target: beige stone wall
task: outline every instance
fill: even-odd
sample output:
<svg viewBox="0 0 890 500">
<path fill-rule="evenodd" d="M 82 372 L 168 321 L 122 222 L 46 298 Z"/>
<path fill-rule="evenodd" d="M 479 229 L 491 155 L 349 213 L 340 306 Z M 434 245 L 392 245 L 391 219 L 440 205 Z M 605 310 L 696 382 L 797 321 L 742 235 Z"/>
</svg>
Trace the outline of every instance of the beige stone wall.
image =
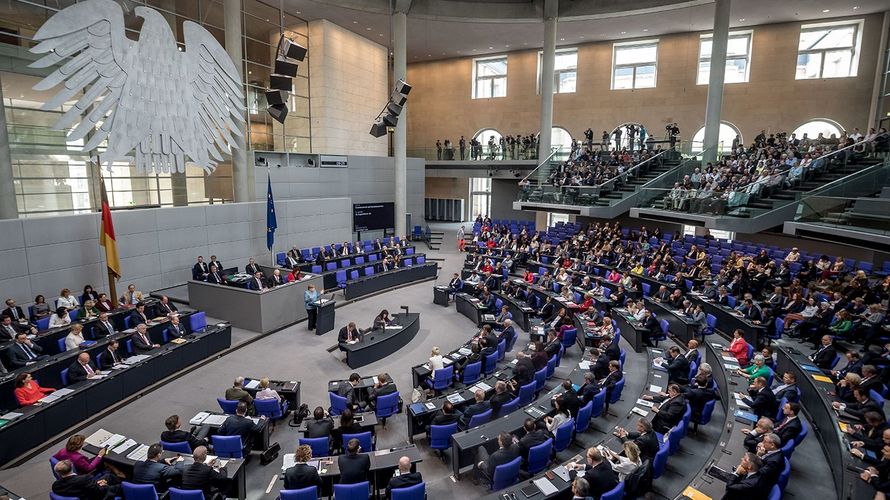
<svg viewBox="0 0 890 500">
<path fill-rule="evenodd" d="M 754 27 L 749 83 L 726 84 L 722 118 L 740 128 L 746 142 L 750 142 L 761 129 L 790 131 L 813 118 L 830 118 L 849 128 L 864 127 L 867 121 L 881 30 L 881 14 L 865 16 L 858 77 L 818 80 L 794 80 L 800 23 L 773 24 Z M 642 122 L 655 136 L 662 136 L 666 122 L 678 121 L 682 138 L 689 139 L 704 124 L 707 85 L 696 85 L 700 32 L 660 36 L 656 89 L 610 90 L 612 50 L 611 42 L 578 45 L 578 82 L 576 94 L 555 94 L 553 125 L 564 127 L 578 140 L 587 127 L 593 128 L 597 140 L 601 133 L 629 121 Z M 433 147 L 436 140 L 449 138 L 455 141 L 462 134 L 469 138 L 481 129 L 491 127 L 505 134 L 537 132 L 539 125 L 539 97 L 536 89 L 537 51 L 519 51 L 508 53 L 507 97 L 471 100 L 472 58 L 449 59 L 408 65 L 408 81 L 413 85 L 408 108 L 408 149 Z"/>
<path fill-rule="evenodd" d="M 448 199 L 465 199 L 465 205 L 468 201 L 469 188 L 469 178 L 450 178 L 426 177 L 425 182 L 425 198 Z"/>
</svg>

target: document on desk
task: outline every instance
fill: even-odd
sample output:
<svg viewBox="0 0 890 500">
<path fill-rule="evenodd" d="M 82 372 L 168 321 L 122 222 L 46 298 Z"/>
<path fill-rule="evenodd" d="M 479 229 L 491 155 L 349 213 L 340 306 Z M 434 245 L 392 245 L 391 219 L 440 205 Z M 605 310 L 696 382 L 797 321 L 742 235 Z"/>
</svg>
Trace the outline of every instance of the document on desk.
<svg viewBox="0 0 890 500">
<path fill-rule="evenodd" d="M 62 388 L 53 392 L 52 394 L 61 397 L 71 394 L 76 391 L 68 388 Z"/>
<path fill-rule="evenodd" d="M 283 455 L 281 470 L 283 474 L 287 469 L 293 467 L 296 463 L 295 458 L 295 454 L 291 453 L 288 453 Z"/>
<path fill-rule="evenodd" d="M 245 389 L 254 389 L 258 388 L 260 383 L 259 380 L 253 379 L 252 379 L 244 385 Z"/>
<path fill-rule="evenodd" d="M 541 477 L 541 478 L 534 480 L 533 483 L 545 496 L 553 494 L 559 491 L 546 477 Z"/>
<path fill-rule="evenodd" d="M 137 355 L 126 358 L 123 362 L 128 365 L 132 365 L 143 361 L 149 358 L 149 356 L 147 355 Z"/>
<path fill-rule="evenodd" d="M 387 325 L 386 327 L 385 325 L 385 330 L 391 330 L 400 329 L 403 327 L 400 325 Z"/>
<path fill-rule="evenodd" d="M 724 363 L 724 366 L 726 370 L 735 371 L 740 369 L 740 366 L 738 365 L 726 363 Z"/>
<path fill-rule="evenodd" d="M 135 461 L 143 461 L 147 458 L 147 454 L 149 446 L 142 443 L 126 456 L 128 458 Z"/>
<path fill-rule="evenodd" d="M 458 350 L 458 351 L 461 355 L 466 356 L 470 355 L 472 353 L 471 349 L 464 347 L 463 347 Z"/>
<path fill-rule="evenodd" d="M 570 473 L 564 465 L 560 465 L 552 470 L 552 472 L 566 482 L 571 482 L 570 477 Z"/>
<path fill-rule="evenodd" d="M 117 454 L 122 454 L 137 444 L 136 440 L 131 439 L 127 439 L 121 444 L 111 450 L 112 451 Z"/>
<path fill-rule="evenodd" d="M 22 416 L 23 414 L 22 413 L 14 412 L 9 412 L 4 415 L 0 416 L 0 419 L 7 420 L 14 420 L 14 419 Z"/>
<path fill-rule="evenodd" d="M 646 417 L 649 413 L 647 410 L 634 406 L 636 407 L 632 408 L 631 412 L 641 416 L 642 417 Z"/>
<path fill-rule="evenodd" d="M 583 369 L 584 370 L 589 370 L 591 365 L 592 364 L 588 361 L 582 361 L 580 362 L 579 363 L 579 368 Z"/>
<path fill-rule="evenodd" d="M 636 404 L 647 408 L 651 408 L 654 404 L 654 402 L 641 399 L 637 399 Z"/>
<path fill-rule="evenodd" d="M 218 426 L 222 424 L 228 417 L 228 415 L 210 414 L 203 422 L 204 425 L 209 425 Z"/>
<path fill-rule="evenodd" d="M 47 404 L 52 403 L 56 401 L 61 398 L 57 395 L 58 394 L 52 393 L 38 400 L 40 403 Z"/>
<path fill-rule="evenodd" d="M 211 415 L 209 412 L 200 412 L 194 416 L 189 422 L 189 424 L 194 426 L 203 424 L 206 419 Z"/>
<path fill-rule="evenodd" d="M 455 393 L 453 393 L 447 396 L 446 399 L 453 404 L 457 404 L 462 403 L 464 399 L 463 398 L 459 392 Z"/>
<path fill-rule="evenodd" d="M 114 435 L 114 434 L 104 429 L 100 429 L 96 431 L 85 439 L 85 443 L 97 447 L 103 447 L 105 442 Z"/>
<path fill-rule="evenodd" d="M 656 393 L 660 393 L 663 391 L 663 387 L 662 386 L 654 385 L 654 384 L 649 386 L 649 391 Z"/>
<path fill-rule="evenodd" d="M 476 384 L 476 388 L 480 389 L 486 392 L 491 390 L 492 388 L 491 386 L 483 382 L 479 382 Z"/>
</svg>

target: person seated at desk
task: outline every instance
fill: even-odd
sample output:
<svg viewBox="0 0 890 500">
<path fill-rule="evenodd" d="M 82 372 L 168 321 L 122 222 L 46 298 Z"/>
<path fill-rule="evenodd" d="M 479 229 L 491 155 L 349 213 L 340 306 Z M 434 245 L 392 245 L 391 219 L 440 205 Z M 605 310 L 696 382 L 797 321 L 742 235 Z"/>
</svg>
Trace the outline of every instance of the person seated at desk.
<svg viewBox="0 0 890 500">
<path fill-rule="evenodd" d="M 270 381 L 268 377 L 262 377 L 259 382 L 259 386 L 260 390 L 256 393 L 255 400 L 270 400 L 274 399 L 280 404 L 282 403 L 282 399 L 278 392 L 270 387 Z"/>
<path fill-rule="evenodd" d="M 143 297 L 141 292 L 136 290 L 135 284 L 129 284 L 127 288 L 127 292 L 119 298 L 119 304 L 123 307 L 130 308 L 143 301 Z"/>
<path fill-rule="evenodd" d="M 335 449 L 340 449 L 340 445 L 342 442 L 341 436 L 345 434 L 355 434 L 363 432 L 364 429 L 360 423 L 355 421 L 355 417 L 353 411 L 346 407 L 340 415 L 340 425 L 332 433 L 332 440 L 335 445 Z"/>
<path fill-rule="evenodd" d="M 253 277 L 248 281 L 246 285 L 247 289 L 262 292 L 267 290 L 268 288 L 266 281 L 261 270 L 256 273 L 254 273 Z"/>
<path fill-rule="evenodd" d="M 721 351 L 724 353 L 730 354 L 735 357 L 739 365 L 743 367 L 747 366 L 749 362 L 748 355 L 748 343 L 743 337 L 743 332 L 741 329 L 737 329 L 732 332 L 733 338 L 728 348 Z"/>
<path fill-rule="evenodd" d="M 607 406 L 617 382 L 623 379 L 623 373 L 621 370 L 619 361 L 609 361 L 608 366 L 609 374 L 599 383 L 606 391 L 606 396 Z"/>
<path fill-rule="evenodd" d="M 248 407 L 248 415 L 254 415 L 253 404 L 253 398 L 243 387 L 245 377 L 239 376 L 234 379 L 232 387 L 226 389 L 224 396 L 226 400 L 244 402 Z"/>
<path fill-rule="evenodd" d="M 136 331 L 130 336 L 133 341 L 133 348 L 136 352 L 141 354 L 149 352 L 160 347 L 160 344 L 152 342 L 145 323 L 140 323 L 136 325 Z"/>
<path fill-rule="evenodd" d="M 762 464 L 760 471 L 762 479 L 769 489 L 778 483 L 779 477 L 784 469 L 785 462 L 785 458 L 781 450 L 781 439 L 775 433 L 770 433 L 763 436 L 762 440 L 756 451 L 756 455 L 760 457 Z"/>
<path fill-rule="evenodd" d="M 78 299 L 72 294 L 68 288 L 63 288 L 60 293 L 60 297 L 56 301 L 57 307 L 64 307 L 68 311 L 72 311 L 78 309 L 79 305 Z"/>
<path fill-rule="evenodd" d="M 381 267 L 383 272 L 385 272 L 399 268 L 398 267 L 398 262 L 397 260 L 398 256 L 394 256 L 388 253 L 381 261 Z"/>
<path fill-rule="evenodd" d="M 669 378 L 669 382 L 677 383 L 681 385 L 686 385 L 689 381 L 689 362 L 687 358 L 682 355 L 678 346 L 674 345 L 668 349 L 668 357 L 661 362 L 660 366 L 668 372 Z"/>
<path fill-rule="evenodd" d="M 687 350 L 685 354 L 684 352 L 684 357 L 688 360 L 690 364 L 694 362 L 700 364 L 701 360 L 701 354 L 698 350 L 699 344 L 698 340 L 690 339 L 687 344 Z"/>
<path fill-rule="evenodd" d="M 830 369 L 837 354 L 837 352 L 833 345 L 833 338 L 829 335 L 823 335 L 821 339 L 821 347 L 813 354 L 809 358 L 816 366 L 824 371 Z"/>
<path fill-rule="evenodd" d="M 85 342 L 83 334 L 83 325 L 78 323 L 74 323 L 71 327 L 68 333 L 65 338 L 65 345 L 66 351 L 76 349 Z"/>
<path fill-rule="evenodd" d="M 533 352 L 530 357 L 535 371 L 538 371 L 546 367 L 549 359 L 542 342 L 536 341 L 529 346 Z"/>
<path fill-rule="evenodd" d="M 369 481 L 370 459 L 367 453 L 359 453 L 363 451 L 358 440 L 353 438 L 347 443 L 346 448 L 347 453 L 338 457 L 338 465 L 340 472 L 340 477 L 339 484 L 352 484 Z"/>
<path fill-rule="evenodd" d="M 777 414 L 777 407 L 778 403 L 774 394 L 767 384 L 767 379 L 761 376 L 757 376 L 749 387 L 747 394 L 743 392 L 738 393 L 743 403 L 750 407 L 750 412 L 759 417 L 765 416 L 770 417 Z"/>
<path fill-rule="evenodd" d="M 37 295 L 35 298 L 34 303 L 31 307 L 32 313 L 31 321 L 36 323 L 37 320 L 42 319 L 49 316 L 51 313 L 49 306 L 46 302 L 44 295 Z"/>
<path fill-rule="evenodd" d="M 156 313 L 160 317 L 172 317 L 178 314 L 178 308 L 170 301 L 168 296 L 162 295 L 159 302 L 156 306 Z"/>
<path fill-rule="evenodd" d="M 434 414 L 430 421 L 430 425 L 435 425 L 439 426 L 448 425 L 455 423 L 459 423 L 462 417 L 462 413 L 454 407 L 453 403 L 446 400 L 443 404 L 442 408 Z M 429 434 L 429 427 L 427 430 L 427 434 Z M 341 418 L 341 424 L 342 422 L 342 416 Z"/>
<path fill-rule="evenodd" d="M 285 279 L 281 275 L 281 271 L 277 268 L 273 270 L 272 275 L 268 278 L 267 283 L 268 288 L 272 288 L 283 285 L 286 283 Z"/>
<path fill-rule="evenodd" d="M 217 269 L 221 270 L 225 269 L 225 268 L 215 255 L 211 255 L 209 264 L 212 266 L 216 266 L 218 268 Z"/>
<path fill-rule="evenodd" d="M 256 264 L 254 259 L 253 258 L 249 258 L 249 262 L 248 263 L 245 267 L 245 272 L 246 274 L 255 275 L 255 273 L 260 272 L 262 272 L 261 271 L 260 267 Z"/>
<path fill-rule="evenodd" d="M 346 383 L 340 382 L 337 387 L 337 395 L 347 399 L 346 404 L 347 408 L 355 410 L 359 407 L 360 403 L 359 395 L 355 388 L 357 386 L 361 383 L 361 376 L 357 373 L 351 373 Z"/>
<path fill-rule="evenodd" d="M 59 306 L 56 310 L 50 317 L 48 327 L 49 329 L 67 326 L 71 323 L 71 319 L 67 309 L 63 306 Z"/>
<path fill-rule="evenodd" d="M 302 270 L 297 266 L 293 266 L 287 276 L 287 282 L 294 282 L 299 281 L 303 279 Z"/>
<path fill-rule="evenodd" d="M 52 492 L 59 496 L 77 498 L 81 500 L 103 500 L 116 497 L 119 490 L 119 485 L 110 485 L 106 479 L 97 480 L 87 474 L 80 475 L 75 472 L 75 468 L 70 460 L 61 460 L 54 465 L 53 470 L 58 478 L 52 484 Z"/>
<path fill-rule="evenodd" d="M 551 401 L 552 405 L 557 400 L 561 400 L 561 406 L 566 409 L 572 418 L 575 418 L 581 406 L 580 400 L 574 390 L 572 382 L 570 379 L 565 379 L 562 383 L 563 392 L 557 395 Z"/>
<path fill-rule="evenodd" d="M 581 406 L 585 405 L 589 402 L 600 392 L 601 388 L 596 381 L 594 373 L 589 371 L 584 373 L 584 383 L 579 388 L 577 392 L 580 399 Z"/>
<path fill-rule="evenodd" d="M 106 347 L 102 352 L 100 358 L 100 363 L 99 370 L 109 370 L 114 366 L 122 362 L 124 360 L 118 352 L 119 346 L 118 340 L 111 340 L 106 346 Z"/>
<path fill-rule="evenodd" d="M 16 305 L 15 299 L 8 299 L 4 302 L 8 307 L 1 312 L 0 311 L 0 315 L 4 316 L 8 316 L 13 319 L 13 321 L 17 323 L 23 320 L 28 321 L 22 308 Z"/>
<path fill-rule="evenodd" d="M 665 285 L 661 285 L 656 293 L 652 296 L 652 300 L 656 302 L 666 302 L 670 300 L 671 293 Z"/>
<path fill-rule="evenodd" d="M 634 432 L 628 432 L 625 428 L 617 427 L 613 434 L 623 442 L 630 439 L 637 446 L 640 451 L 640 457 L 644 460 L 652 461 L 659 450 L 658 437 L 652 428 L 652 423 L 647 419 L 642 417 L 637 420 Z"/>
<path fill-rule="evenodd" d="M 586 463 L 583 464 L 579 463 L 571 462 L 565 466 L 570 472 L 570 477 L 574 480 L 577 476 L 577 471 L 585 471 L 583 479 L 587 482 L 589 487 L 587 493 L 588 497 L 599 498 L 605 493 L 615 488 L 618 484 L 618 476 L 609 464 L 605 460 L 600 450 L 596 447 L 589 447 L 586 452 Z"/>
<path fill-rule="evenodd" d="M 499 329 L 503 328 L 504 322 L 510 319 L 509 305 L 503 304 L 500 310 L 496 315 L 493 323 L 495 328 Z"/>
<path fill-rule="evenodd" d="M 169 323 L 166 329 L 171 339 L 181 338 L 189 334 L 187 330 L 186 330 L 185 326 L 181 324 L 180 316 L 174 315 L 170 317 Z"/>
<path fill-rule="evenodd" d="M 534 418 L 525 418 L 523 425 L 523 430 L 526 434 L 516 444 L 518 454 L 523 460 L 523 464 L 527 465 L 528 457 L 530 449 L 547 441 L 550 437 L 544 429 L 538 426 Z"/>
<path fill-rule="evenodd" d="M 386 498 L 392 498 L 392 490 L 414 486 L 423 483 L 421 472 L 411 472 L 412 464 L 410 458 L 406 456 L 402 456 L 399 460 L 397 473 L 391 478 L 386 489 Z"/>
<path fill-rule="evenodd" d="M 222 285 L 226 283 L 225 277 L 222 275 L 220 270 L 215 266 L 210 266 L 210 271 L 205 280 L 209 283 L 219 284 Z"/>
<path fill-rule="evenodd" d="M 479 446 L 476 451 L 476 459 L 474 463 L 474 471 L 473 480 L 474 484 L 478 484 L 480 480 L 491 483 L 496 467 L 510 462 L 519 456 L 518 446 L 514 445 L 512 433 L 507 432 L 501 432 L 498 436 L 498 441 L 499 449 L 490 455 L 485 446 Z"/>
<path fill-rule="evenodd" d="M 307 423 L 305 435 L 308 438 L 312 438 L 331 437 L 334 429 L 334 424 L 332 419 L 326 415 L 325 410 L 320 405 L 313 410 L 313 419 Z"/>
<path fill-rule="evenodd" d="M 802 407 L 798 402 L 786 402 L 782 408 L 783 417 L 781 421 L 777 423 L 773 431 L 779 436 L 782 442 L 780 446 L 783 446 L 798 436 L 802 430 L 803 425 L 799 418 L 799 414 Z"/>
<path fill-rule="evenodd" d="M 389 378 L 386 374 L 380 374 L 377 378 L 378 380 L 369 391 L 368 396 L 368 405 L 372 410 L 376 408 L 376 403 L 378 397 L 390 394 L 397 392 L 397 386 Z"/>
<path fill-rule="evenodd" d="M 871 398 L 869 393 L 858 386 L 853 391 L 856 401 L 855 403 L 846 404 L 839 402 L 832 402 L 832 408 L 837 411 L 842 412 L 851 418 L 859 420 L 860 423 L 865 423 L 864 415 L 869 411 L 873 411 L 880 414 L 881 416 L 885 416 L 883 409 L 878 403 Z"/>
<path fill-rule="evenodd" d="M 145 460 L 137 461 L 134 465 L 132 480 L 134 484 L 149 484 L 154 485 L 155 489 L 158 493 L 166 492 L 170 487 L 179 483 L 182 477 L 183 469 L 182 462 L 177 462 L 176 456 L 166 459 L 161 458 L 163 450 L 161 443 L 154 443 L 148 448 Z"/>
<path fill-rule="evenodd" d="M 95 307 L 101 312 L 110 312 L 116 307 L 114 303 L 109 299 L 107 293 L 100 293 L 98 299 L 95 303 Z"/>
<path fill-rule="evenodd" d="M 881 449 L 880 456 L 880 460 L 876 466 L 870 466 L 860 474 L 860 479 L 868 483 L 876 490 L 875 499 L 881 500 L 886 498 L 886 494 L 890 492 L 890 445 L 885 444 Z"/>
<path fill-rule="evenodd" d="M 490 314 L 494 314 L 496 311 L 496 299 L 486 286 L 480 298 L 480 304 L 484 313 Z"/>
<path fill-rule="evenodd" d="M 728 480 L 726 486 L 726 490 L 722 500 L 748 500 L 756 498 L 766 498 L 768 495 L 768 491 L 771 486 L 766 485 L 759 471 L 762 465 L 762 460 L 754 453 L 748 452 L 743 455 L 740 464 Z"/>
<path fill-rule="evenodd" d="M 388 310 L 384 309 L 374 318 L 372 325 L 372 329 L 376 330 L 379 329 L 385 329 L 385 327 L 393 324 L 393 320 L 394 319 L 390 318 Z"/>
<path fill-rule="evenodd" d="M 864 414 L 864 425 L 857 424 L 853 425 L 848 425 L 844 431 L 848 436 L 851 448 L 859 448 L 879 452 L 884 443 L 883 438 L 884 431 L 888 429 L 888 425 L 885 419 L 880 413 L 869 411 Z"/>
<path fill-rule="evenodd" d="M 317 468 L 307 464 L 312 458 L 312 450 L 310 446 L 306 445 L 299 445 L 296 449 L 294 456 L 295 464 L 284 472 L 284 489 L 289 490 L 293 490 L 307 488 L 315 486 L 320 490 L 322 483 Z"/>
<path fill-rule="evenodd" d="M 161 433 L 160 440 L 164 442 L 173 443 L 187 442 L 191 449 L 194 450 L 201 446 L 207 446 L 207 442 L 206 438 L 210 430 L 210 426 L 200 426 L 196 427 L 194 433 L 181 430 L 181 420 L 179 415 L 172 415 L 165 420 L 166 430 Z"/>
<path fill-rule="evenodd" d="M 15 388 L 14 393 L 19 405 L 23 407 L 32 405 L 41 399 L 47 394 L 53 393 L 56 389 L 41 387 L 36 380 L 34 380 L 30 372 L 22 372 L 15 378 Z"/>
<path fill-rule="evenodd" d="M 81 453 L 86 437 L 81 434 L 75 434 L 69 438 L 64 448 L 53 455 L 54 458 L 60 461 L 67 460 L 72 464 L 76 473 L 84 475 L 93 475 L 102 469 L 103 459 L 109 450 L 106 448 L 100 449 L 96 456 L 91 460 Z"/>
<path fill-rule="evenodd" d="M 548 359 L 557 354 L 560 350 L 562 344 L 557 331 L 553 329 L 549 329 L 547 332 L 547 340 L 544 346 L 544 351 L 546 354 Z"/>
<path fill-rule="evenodd" d="M 867 443 L 863 441 L 853 441 L 849 444 L 851 445 L 850 454 L 870 464 L 876 464 L 880 462 L 879 457 L 871 457 L 863 450 L 870 450 L 877 453 L 885 446 L 890 444 L 890 427 L 885 425 L 877 443 Z M 876 449 L 872 447 L 876 445 Z"/>
<path fill-rule="evenodd" d="M 340 351 L 345 351 L 344 344 L 350 344 L 359 341 L 361 338 L 361 334 L 353 321 L 344 326 L 340 330 L 338 336 L 338 343 Z"/>
<path fill-rule="evenodd" d="M 672 427 L 676 426 L 683 417 L 686 409 L 686 398 L 682 393 L 679 385 L 675 383 L 671 383 L 668 387 L 668 396 L 665 401 L 652 407 L 654 414 L 652 421 L 652 426 L 655 431 L 665 435 Z"/>
<path fill-rule="evenodd" d="M 666 302 L 668 305 L 674 309 L 682 309 L 683 307 L 684 297 L 680 289 L 675 289 Z"/>
<path fill-rule="evenodd" d="M 286 253 L 285 259 L 285 263 L 288 267 L 293 268 L 297 266 L 304 261 L 301 251 L 294 245 L 291 250 Z"/>
<path fill-rule="evenodd" d="M 15 369 L 34 364 L 48 356 L 42 354 L 43 348 L 38 345 L 33 343 L 24 332 L 19 332 L 15 334 L 15 344 L 9 348 L 7 354 L 11 368 Z"/>
<path fill-rule="evenodd" d="M 443 356 L 441 354 L 441 349 L 437 346 L 433 346 L 431 350 L 431 354 L 428 361 L 431 374 L 431 378 L 433 373 L 437 370 L 444 369 L 445 365 Z"/>
<path fill-rule="evenodd" d="M 774 432 L 774 425 L 771 419 L 767 417 L 760 417 L 755 423 L 753 429 L 744 428 L 739 431 L 746 435 L 744 442 L 744 446 L 747 451 L 754 453 L 765 435 Z"/>
<path fill-rule="evenodd" d="M 772 373 L 770 369 L 765 364 L 765 357 L 761 354 L 755 354 L 753 361 L 749 366 L 740 369 L 736 371 L 736 375 L 748 378 L 749 383 L 753 383 L 756 378 L 761 377 L 767 379 Z"/>
<path fill-rule="evenodd" d="M 208 452 L 207 448 L 203 446 L 199 446 L 193 450 L 193 455 L 194 462 L 184 469 L 182 475 L 182 489 L 189 490 L 200 490 L 203 492 L 205 499 L 219 498 L 218 495 L 227 488 L 228 484 L 227 473 L 226 469 L 218 467 L 218 459 L 214 458 L 211 462 L 206 463 Z"/>
<path fill-rule="evenodd" d="M 512 388 L 514 393 L 518 393 L 520 387 L 528 384 L 534 380 L 535 369 L 531 359 L 523 352 L 519 351 L 516 355 L 516 359 L 517 361 L 513 368 Z"/>
<path fill-rule="evenodd" d="M 207 280 L 207 276 L 209 275 L 210 271 L 208 264 L 204 262 L 203 256 L 199 255 L 195 264 L 192 269 L 192 274 L 193 280 Z"/>
<path fill-rule="evenodd" d="M 515 341 L 516 333 L 512 319 L 507 318 L 503 321 L 501 329 L 497 336 L 499 340 L 506 340 L 508 346 Z"/>
<path fill-rule="evenodd" d="M 618 477 L 619 482 L 623 482 L 629 476 L 635 472 L 642 464 L 642 460 L 640 457 L 640 451 L 636 444 L 631 441 L 627 441 L 623 443 L 623 450 L 621 454 L 616 453 L 604 446 L 603 451 L 604 457 Z"/>
<path fill-rule="evenodd" d="M 449 282 L 447 288 L 448 293 L 450 299 L 453 299 L 453 294 L 462 292 L 463 288 L 463 282 L 460 278 L 458 273 L 454 273 L 452 278 Z"/>
<path fill-rule="evenodd" d="M 639 326 L 643 329 L 642 334 L 644 344 L 648 347 L 654 347 L 652 340 L 652 335 L 657 332 L 660 331 L 661 327 L 658 321 L 650 309 L 644 309 L 644 316 Z"/>
<path fill-rule="evenodd" d="M 226 436 L 241 436 L 243 452 L 245 455 L 249 454 L 253 446 L 253 434 L 261 432 L 266 424 L 266 416 L 260 416 L 258 421 L 254 422 L 251 418 L 247 417 L 248 404 L 242 401 L 237 404 L 235 415 L 228 416 L 217 431 L 217 435 Z"/>
<path fill-rule="evenodd" d="M 705 373 L 699 372 L 693 379 L 688 387 L 684 388 L 684 393 L 690 406 L 692 419 L 695 421 L 699 420 L 706 404 L 711 401 L 717 398 L 716 390 L 711 388 L 708 377 Z"/>
<path fill-rule="evenodd" d="M 473 416 L 480 414 L 492 409 L 491 403 L 485 400 L 485 390 L 477 389 L 474 394 L 474 403 L 467 407 L 463 412 L 463 414 L 460 418 L 460 429 L 467 429 L 470 421 Z"/>
<path fill-rule="evenodd" d="M 84 301 L 81 306 L 78 310 L 77 317 L 78 320 L 90 320 L 96 318 L 100 312 L 98 308 L 95 307 L 95 301 L 89 299 Z"/>
<path fill-rule="evenodd" d="M 151 320 L 148 318 L 145 304 L 142 302 L 140 302 L 135 305 L 135 309 L 129 314 L 129 320 L 131 327 L 137 325 L 141 323 L 148 324 Z"/>
<path fill-rule="evenodd" d="M 74 363 L 69 366 L 68 378 L 69 384 L 74 384 L 86 380 L 94 378 L 97 374 L 99 370 L 95 366 L 90 357 L 89 353 L 85 352 L 81 352 L 78 356 Z"/>
<path fill-rule="evenodd" d="M 507 385 L 505 381 L 499 380 L 495 383 L 495 392 L 489 400 L 489 403 L 493 411 L 492 418 L 496 418 L 500 415 L 501 407 L 514 399 L 513 395 L 507 390 Z"/>
</svg>

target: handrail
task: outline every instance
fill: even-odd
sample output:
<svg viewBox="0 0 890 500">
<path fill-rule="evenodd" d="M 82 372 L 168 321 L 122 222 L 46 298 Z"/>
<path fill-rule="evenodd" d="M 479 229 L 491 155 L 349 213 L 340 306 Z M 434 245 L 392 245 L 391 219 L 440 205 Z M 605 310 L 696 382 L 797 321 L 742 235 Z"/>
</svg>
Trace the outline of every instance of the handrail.
<svg viewBox="0 0 890 500">
<path fill-rule="evenodd" d="M 607 180 L 595 186 L 597 187 L 602 187 L 619 179 L 619 178 L 626 177 L 634 171 L 643 165 L 655 159 L 668 152 L 670 150 L 661 150 L 660 152 L 653 156 L 642 161 L 636 165 L 635 165 L 623 173 L 619 174 L 614 177 Z"/>
<path fill-rule="evenodd" d="M 854 178 L 864 175 L 870 174 L 887 166 L 890 160 L 886 159 L 884 161 L 834 180 L 830 182 L 803 194 L 803 195 L 799 200 L 795 200 L 797 203 L 803 201 L 810 197 L 819 196 L 821 192 L 834 187 L 839 184 L 848 182 Z"/>
<path fill-rule="evenodd" d="M 551 147 L 551 153 L 541 162 L 527 175 L 519 181 L 520 184 L 527 181 L 540 167 L 549 162 L 554 155 L 559 151 L 560 147 Z"/>
</svg>

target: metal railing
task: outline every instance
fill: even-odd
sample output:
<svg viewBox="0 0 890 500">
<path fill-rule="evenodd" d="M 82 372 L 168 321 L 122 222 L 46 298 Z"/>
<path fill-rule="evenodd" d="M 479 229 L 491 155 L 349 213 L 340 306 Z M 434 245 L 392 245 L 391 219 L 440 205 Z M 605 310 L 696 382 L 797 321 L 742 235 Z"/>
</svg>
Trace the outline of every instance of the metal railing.
<svg viewBox="0 0 890 500">
<path fill-rule="evenodd" d="M 544 160 L 539 162 L 536 167 L 532 170 L 524 177 L 519 181 L 520 185 L 525 185 L 525 183 L 530 182 L 529 178 L 533 175 L 544 165 L 549 165 L 551 161 L 557 154 L 561 149 L 558 147 L 552 147 L 550 153 Z"/>
<path fill-rule="evenodd" d="M 453 146 L 446 148 L 412 148 L 407 151 L 407 156 L 422 158 L 429 161 L 483 161 L 487 162 L 498 161 L 533 161 L 537 159 L 537 152 L 536 148 L 515 147 L 502 149 L 497 145 L 490 147 L 486 144 L 474 149 L 468 145 L 464 150 L 462 157 L 459 146 Z"/>
</svg>

